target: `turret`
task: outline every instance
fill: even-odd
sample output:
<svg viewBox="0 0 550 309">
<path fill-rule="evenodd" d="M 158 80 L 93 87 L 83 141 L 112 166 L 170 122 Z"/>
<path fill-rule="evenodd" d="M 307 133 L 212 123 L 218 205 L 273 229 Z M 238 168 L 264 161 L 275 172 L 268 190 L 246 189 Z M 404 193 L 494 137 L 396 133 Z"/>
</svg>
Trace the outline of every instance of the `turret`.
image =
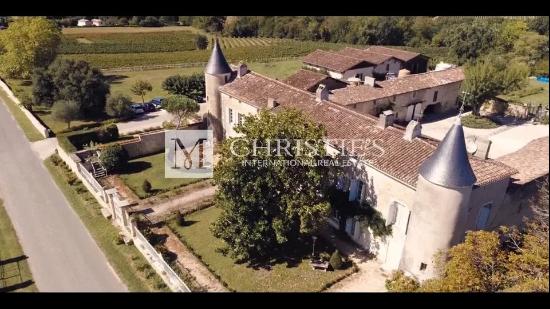
<svg viewBox="0 0 550 309">
<path fill-rule="evenodd" d="M 468 158 L 463 131 L 459 116 L 435 151 L 421 166 L 416 189 L 415 200 L 409 220 L 403 255 L 399 268 L 421 280 L 427 279 L 436 275 L 434 265 L 436 253 L 446 250 L 462 241 L 464 237 L 468 206 L 472 189 L 476 179 Z"/>
<path fill-rule="evenodd" d="M 216 141 L 220 142 L 223 138 L 223 127 L 221 122 L 222 116 L 221 95 L 218 87 L 222 86 L 229 81 L 233 72 L 232 71 L 224 56 L 216 38 L 211 55 L 205 70 L 205 84 L 206 100 L 208 108 L 208 114 L 207 119 L 209 128 L 213 130 L 213 135 Z"/>
</svg>

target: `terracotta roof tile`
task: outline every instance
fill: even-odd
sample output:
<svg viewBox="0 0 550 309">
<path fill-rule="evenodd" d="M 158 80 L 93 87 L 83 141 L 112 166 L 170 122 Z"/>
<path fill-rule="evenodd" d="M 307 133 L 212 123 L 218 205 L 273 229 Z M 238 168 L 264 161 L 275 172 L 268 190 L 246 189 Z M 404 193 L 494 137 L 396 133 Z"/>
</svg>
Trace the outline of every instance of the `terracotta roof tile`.
<svg viewBox="0 0 550 309">
<path fill-rule="evenodd" d="M 347 47 L 337 52 L 339 54 L 363 60 L 373 64 L 379 64 L 384 62 L 394 57 L 390 55 L 382 54 L 369 51 L 361 49 Z"/>
<path fill-rule="evenodd" d="M 464 81 L 464 71 L 460 68 L 453 68 L 439 71 L 433 71 L 417 74 L 413 74 L 398 78 L 377 82 L 376 87 L 365 85 L 360 85 L 333 90 L 330 100 L 341 105 L 346 105 L 370 101 L 387 97 L 419 90 L 426 89 L 448 84 L 460 82 Z"/>
<path fill-rule="evenodd" d="M 318 103 L 315 99 L 315 95 L 279 81 L 251 72 L 244 76 L 219 88 L 221 92 L 260 108 L 266 108 L 268 97 L 276 99 L 280 104 L 280 108 L 294 108 L 300 110 L 315 121 L 324 125 L 329 139 L 361 139 L 378 140 L 377 144 L 385 149 L 384 156 L 376 156 L 374 152 L 363 152 L 363 161 L 374 168 L 414 188 L 416 184 L 421 163 L 431 155 L 435 149 L 437 142 L 423 138 L 416 138 L 412 141 L 403 140 L 404 129 L 390 127 L 383 129 L 377 127 L 377 118 L 373 116 L 360 114 L 331 102 L 325 101 Z M 482 185 L 508 177 L 517 171 L 501 163 L 490 160 L 481 160 L 471 157 L 470 161 L 475 174 L 478 180 L 477 184 Z"/>
<path fill-rule="evenodd" d="M 530 142 L 525 146 L 517 151 L 495 159 L 518 170 L 518 174 L 514 175 L 513 179 L 516 184 L 524 184 L 543 176 L 549 174 L 549 163 L 548 159 L 549 155 L 549 137 L 541 137 L 543 138 L 536 139 Z"/>
<path fill-rule="evenodd" d="M 364 60 L 359 59 L 347 56 L 332 52 L 321 50 L 316 50 L 303 58 L 304 63 L 328 69 L 337 72 L 341 73 L 365 62 Z"/>
<path fill-rule="evenodd" d="M 366 51 L 385 55 L 391 56 L 406 62 L 422 54 L 419 53 L 413 52 L 412 52 L 399 49 L 390 48 L 381 46 L 372 46 L 368 48 L 367 47 Z"/>
</svg>

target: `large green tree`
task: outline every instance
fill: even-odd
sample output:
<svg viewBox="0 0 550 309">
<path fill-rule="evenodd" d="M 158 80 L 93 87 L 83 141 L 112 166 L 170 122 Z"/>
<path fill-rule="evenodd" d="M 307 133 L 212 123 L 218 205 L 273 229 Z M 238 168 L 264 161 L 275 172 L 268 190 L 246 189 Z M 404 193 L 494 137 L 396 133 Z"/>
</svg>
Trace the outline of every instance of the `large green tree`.
<svg viewBox="0 0 550 309">
<path fill-rule="evenodd" d="M 59 100 L 76 101 L 79 105 L 82 116 L 87 118 L 101 115 L 104 111 L 106 97 L 110 91 L 110 86 L 99 69 L 93 68 L 85 61 L 62 60 L 57 60 L 50 65 L 47 72 L 37 71 L 33 79 L 34 83 L 33 93 L 35 102 L 50 102 Z"/>
<path fill-rule="evenodd" d="M 196 101 L 198 101 L 205 96 L 205 80 L 203 74 L 193 74 L 188 76 L 182 75 L 176 75 L 170 76 L 164 80 L 162 84 L 162 88 L 171 94 L 176 95 L 183 95 L 188 97 Z"/>
<path fill-rule="evenodd" d="M 218 187 L 215 203 L 224 211 L 213 225 L 212 230 L 215 236 L 224 240 L 231 256 L 244 261 L 259 261 L 281 254 L 290 254 L 285 249 L 304 245 L 300 238 L 316 232 L 325 221 L 330 211 L 330 205 L 325 193 L 331 170 L 328 166 L 308 164 L 326 158 L 324 144 L 310 142 L 312 149 L 299 151 L 301 141 L 321 141 L 326 135 L 324 128 L 310 120 L 298 111 L 286 110 L 277 113 L 262 111 L 256 116 L 248 116 L 236 129 L 245 139 L 231 138 L 224 141 L 221 150 L 221 159 L 214 171 L 214 180 Z M 283 151 L 277 152 L 277 144 L 288 145 L 289 152 Z M 254 165 L 254 162 L 267 162 L 271 163 Z M 301 162 L 293 167 L 291 162 Z M 254 153 L 254 146 L 270 148 L 257 148 Z"/>
<path fill-rule="evenodd" d="M 32 72 L 35 67 L 46 67 L 51 63 L 57 54 L 57 50 L 61 37 L 61 32 L 55 22 L 41 17 L 25 17 L 18 18 L 11 22 L 6 30 L 0 31 L 0 73 L 5 76 L 20 78 L 29 78 Z"/>
<path fill-rule="evenodd" d="M 497 57 L 493 57 L 488 60 L 479 61 L 475 64 L 471 63 L 465 67 L 465 80 L 462 85 L 462 89 L 466 92 L 465 102 L 472 108 L 472 113 L 478 117 L 480 114 L 480 109 L 483 103 L 501 93 L 508 93 L 522 88 L 526 83 L 529 70 L 525 64 L 513 62 L 508 63 L 503 59 Z"/>
<path fill-rule="evenodd" d="M 198 112 L 200 108 L 196 101 L 192 99 L 182 95 L 174 95 L 167 97 L 163 103 L 163 108 L 167 111 L 174 116 L 176 123 L 176 131 L 184 124 L 183 122 Z"/>
</svg>

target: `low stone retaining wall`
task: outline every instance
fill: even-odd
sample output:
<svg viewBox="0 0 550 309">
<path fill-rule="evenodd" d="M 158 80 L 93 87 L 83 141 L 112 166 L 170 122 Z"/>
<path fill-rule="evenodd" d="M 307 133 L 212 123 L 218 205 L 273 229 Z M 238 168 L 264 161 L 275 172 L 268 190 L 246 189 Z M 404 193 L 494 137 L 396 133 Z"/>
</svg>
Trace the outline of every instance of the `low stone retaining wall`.
<svg viewBox="0 0 550 309">
<path fill-rule="evenodd" d="M 25 108 L 20 105 L 20 101 L 19 100 L 13 93 L 9 87 L 4 81 L 0 80 L 0 88 L 7 93 L 8 98 L 12 100 L 19 106 L 22 111 L 32 124 L 44 138 L 46 138 L 50 137 L 50 133 L 49 135 L 50 130 L 43 125 L 35 116 L 34 114 L 33 114 Z"/>
<path fill-rule="evenodd" d="M 175 292 L 190 292 L 190 290 L 180 277 L 176 273 L 164 260 L 161 254 L 156 251 L 136 227 L 136 224 L 129 215 L 128 206 L 133 206 L 127 200 L 123 200 L 116 189 L 105 189 L 85 168 L 79 156 L 73 153 L 69 154 L 58 145 L 57 152 L 60 157 L 78 177 L 99 203 L 102 208 L 102 212 L 106 218 L 110 218 L 111 223 L 118 228 L 125 237 L 132 240 L 137 249 L 139 250 L 157 273 L 171 290 Z"/>
</svg>

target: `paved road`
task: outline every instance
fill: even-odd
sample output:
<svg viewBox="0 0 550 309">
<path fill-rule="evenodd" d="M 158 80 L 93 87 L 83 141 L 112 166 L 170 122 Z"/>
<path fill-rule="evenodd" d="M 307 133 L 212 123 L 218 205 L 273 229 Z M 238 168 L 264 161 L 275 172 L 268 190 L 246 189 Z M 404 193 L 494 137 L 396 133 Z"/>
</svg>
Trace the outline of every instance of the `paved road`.
<svg viewBox="0 0 550 309">
<path fill-rule="evenodd" d="M 16 230 L 25 253 L 29 258 L 30 267 L 39 291 L 110 291 L 115 292 L 127 290 L 110 267 L 105 257 L 86 229 L 53 181 L 37 155 L 32 150 L 29 143 L 2 101 L 0 101 L 0 195 L 4 200 L 7 211 Z"/>
</svg>

